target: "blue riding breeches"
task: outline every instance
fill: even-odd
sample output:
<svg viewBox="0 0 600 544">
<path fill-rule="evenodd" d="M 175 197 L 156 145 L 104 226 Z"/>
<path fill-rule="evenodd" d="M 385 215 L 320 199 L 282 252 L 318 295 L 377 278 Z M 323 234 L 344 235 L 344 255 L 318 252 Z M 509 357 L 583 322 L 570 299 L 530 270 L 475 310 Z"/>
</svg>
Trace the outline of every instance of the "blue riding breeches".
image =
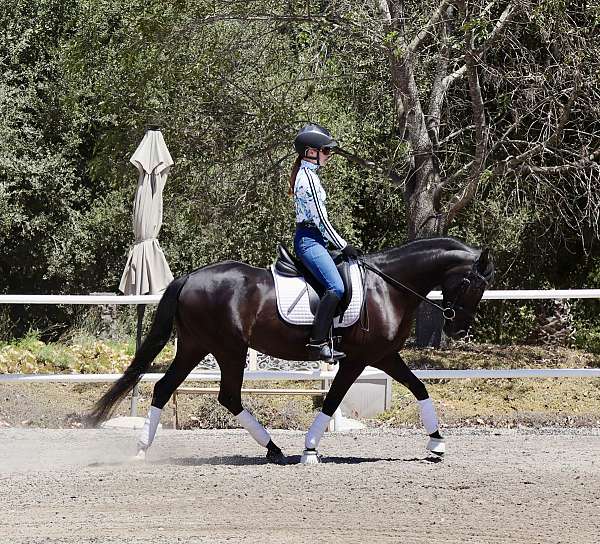
<svg viewBox="0 0 600 544">
<path fill-rule="evenodd" d="M 294 247 L 296 255 L 311 272 L 314 276 L 328 291 L 333 291 L 341 299 L 344 293 L 344 285 L 341 277 L 332 258 L 326 248 L 326 243 L 319 229 L 315 227 L 307 227 L 298 225 L 296 231 L 294 241 Z"/>
</svg>

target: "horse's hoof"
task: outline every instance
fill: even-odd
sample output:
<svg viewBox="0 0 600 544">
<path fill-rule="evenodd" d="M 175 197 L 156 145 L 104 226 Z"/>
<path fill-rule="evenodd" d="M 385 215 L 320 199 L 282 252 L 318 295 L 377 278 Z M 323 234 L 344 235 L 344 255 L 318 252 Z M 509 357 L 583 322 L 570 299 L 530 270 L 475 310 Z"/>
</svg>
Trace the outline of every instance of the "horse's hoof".
<svg viewBox="0 0 600 544">
<path fill-rule="evenodd" d="M 288 464 L 288 460 L 286 456 L 282 453 L 280 452 L 274 452 L 268 451 L 266 455 L 266 458 L 269 463 L 279 465 L 286 465 Z"/>
<path fill-rule="evenodd" d="M 445 442 L 443 438 L 441 439 L 434 438 L 430 438 L 427 444 L 426 449 L 435 455 L 442 457 L 445 453 Z"/>
<path fill-rule="evenodd" d="M 142 462 L 146 460 L 146 452 L 144 449 L 140 449 L 137 454 L 133 457 L 132 456 L 132 461 L 137 462 Z"/>
<path fill-rule="evenodd" d="M 320 464 L 320 457 L 317 451 L 313 449 L 305 449 L 302 455 L 300 460 L 301 464 L 309 465 L 314 464 Z"/>
</svg>

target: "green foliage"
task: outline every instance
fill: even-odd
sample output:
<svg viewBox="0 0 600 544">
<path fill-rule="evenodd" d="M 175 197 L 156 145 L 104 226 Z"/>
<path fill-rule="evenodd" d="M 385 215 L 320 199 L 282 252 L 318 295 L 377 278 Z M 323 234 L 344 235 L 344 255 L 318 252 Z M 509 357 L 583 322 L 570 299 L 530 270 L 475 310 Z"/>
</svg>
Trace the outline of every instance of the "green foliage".
<svg viewBox="0 0 600 544">
<path fill-rule="evenodd" d="M 591 353 L 600 354 L 600 328 L 597 324 L 583 323 L 580 322 L 577 329 L 575 340 L 575 345 L 579 348 L 587 351 Z"/>
<path fill-rule="evenodd" d="M 39 340 L 39 334 L 29 333 L 17 342 L 0 346 L 0 374 L 9 373 L 43 374 L 66 373 L 121 373 L 130 365 L 133 350 L 131 344 L 118 342 L 106 342 L 100 341 L 96 338 L 78 338 L 77 342 L 67 344 L 63 343 L 45 343 Z M 173 345 L 168 345 L 161 353 L 154 365 L 159 368 L 171 362 L 173 358 Z"/>
<path fill-rule="evenodd" d="M 400 59 L 407 46 L 399 31 L 384 32 L 379 14 L 371 2 L 271 2 L 252 0 L 243 4 L 177 0 L 10 0 L 0 11 L 0 278 L 0 292 L 57 293 L 116 292 L 132 238 L 131 213 L 137 173 L 129 161 L 149 121 L 159 121 L 175 163 L 167 182 L 160 243 L 176 276 L 216 260 L 237 259 L 262 267 L 272 262 L 277 241 L 292 242 L 293 205 L 286 191 L 293 158 L 291 141 L 298 127 L 310 119 L 328 126 L 345 148 L 409 179 L 412 155 L 400 127 L 385 46 L 393 47 Z M 543 185 L 535 178 L 498 180 L 487 170 L 481 176 L 476 201 L 460 215 L 448 232 L 474 245 L 491 247 L 497 266 L 496 288 L 596 286 L 600 277 L 595 236 L 589 222 L 574 220 L 586 213 L 586 194 L 579 194 L 567 211 L 551 195 L 572 193 L 568 180 Z M 481 79 L 488 121 L 502 132 L 513 121 L 514 111 L 533 116 L 524 124 L 529 132 L 514 135 L 515 140 L 541 139 L 550 110 L 532 108 L 528 100 L 537 87 L 560 90 L 580 66 L 583 79 L 590 82 L 599 46 L 591 31 L 598 22 L 598 7 L 592 6 L 584 13 L 569 11 L 562 0 L 547 0 L 527 9 L 511 37 L 511 49 L 498 46 L 487 52 Z M 407 216 L 403 186 L 336 157 L 323 172 L 330 216 L 343 235 L 369 252 L 401 244 L 406 240 Z M 37 327 L 44 338 L 55 337 L 80 318 L 75 308 L 12 307 L 0 315 L 0 334 L 7 338 Z M 513 341 L 524 335 L 535 312 L 535 305 L 484 305 L 479 337 Z M 472 122 L 464 85 L 448 93 L 443 126 L 466 127 Z M 597 105 L 576 107 L 565 137 L 578 150 L 589 144 L 575 136 L 574 125 L 591 134 L 597 134 Z M 445 168 L 461 167 L 472 153 L 472 137 L 468 130 L 448 143 L 442 153 Z M 426 95 L 439 54 L 435 40 L 419 51 L 414 75 Z M 461 32 L 472 31 L 478 44 L 492 32 L 499 13 L 477 14 L 473 6 L 474 15 L 460 22 Z M 407 2 L 409 32 L 416 32 L 425 24 L 435 3 Z M 576 304 L 575 316 L 592 332 L 596 318 L 588 305 Z M 552 37 L 560 35 L 565 47 L 562 61 L 552 62 Z M 465 48 L 461 35 L 451 35 L 448 48 L 456 54 Z M 532 71 L 530 84 L 520 84 L 525 60 Z M 309 13 L 330 16 L 291 22 L 290 17 Z M 272 16 L 249 19 L 258 13 Z"/>
</svg>

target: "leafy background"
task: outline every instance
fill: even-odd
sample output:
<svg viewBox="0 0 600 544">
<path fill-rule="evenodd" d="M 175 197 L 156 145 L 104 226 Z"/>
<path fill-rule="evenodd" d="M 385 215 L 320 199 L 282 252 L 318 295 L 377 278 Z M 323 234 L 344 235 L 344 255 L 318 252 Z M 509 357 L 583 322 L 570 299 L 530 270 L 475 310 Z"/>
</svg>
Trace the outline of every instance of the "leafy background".
<svg viewBox="0 0 600 544">
<path fill-rule="evenodd" d="M 397 131 L 388 66 L 369 35 L 373 10 L 370 2 L 222 2 L 170 0 L 8 0 L 0 10 L 0 293 L 65 293 L 116 292 L 132 238 L 131 213 L 137 173 L 129 161 L 149 122 L 159 121 L 175 164 L 166 186 L 161 244 L 175 276 L 217 260 L 236 259 L 264 267 L 274 259 L 276 241 L 292 242 L 293 214 L 287 187 L 293 156 L 291 142 L 298 127 L 310 120 L 327 125 L 346 147 L 366 158 L 392 165 L 400 173 L 407 171 L 407 150 Z M 600 258 L 594 216 L 583 221 L 590 199 L 600 193 L 597 175 L 584 192 L 564 179 L 542 183 L 533 177 L 487 182 L 482 178 L 475 201 L 460 215 L 448 233 L 476 246 L 491 246 L 498 270 L 495 289 L 597 287 L 600 276 Z M 499 117 L 512 108 L 526 108 L 525 96 L 516 92 L 525 61 L 530 77 L 551 89 L 577 63 L 582 84 L 597 85 L 600 50 L 597 35 L 600 9 L 594 2 L 584 9 L 561 1 L 536 2 L 517 37 L 521 48 L 497 49 L 486 62 L 504 73 L 514 87 L 499 86 L 492 70 L 481 76 L 489 115 Z M 399 245 L 406 240 L 407 222 L 402 189 L 382 176 L 336 158 L 323 174 L 328 191 L 329 213 L 344 236 L 368 251 Z M 0 310 L 0 332 L 5 340 L 38 328 L 43 339 L 56 339 L 77 321 L 76 308 L 11 306 Z M 476 336 L 483 341 L 509 342 L 526 340 L 537 311 L 536 303 L 485 303 Z M 587 300 L 573 304 L 580 345 L 600 346 L 599 303 Z M 360 35 L 349 36 L 333 26 L 318 25 L 299 16 L 330 10 L 365 28 Z M 542 54 L 560 39 L 577 46 L 560 73 L 549 73 Z M 598 110 L 582 107 L 575 110 L 576 122 L 598 143 Z M 470 113 L 464 106 L 465 87 L 457 87 L 448 97 L 450 115 L 470 124 Z M 470 143 L 459 138 L 450 149 L 457 161 Z M 566 211 L 562 202 L 551 197 L 559 191 L 576 207 Z M 436 50 L 423 52 L 422 67 L 435 62 Z M 428 13 L 434 2 L 415 3 L 415 13 Z M 490 32 L 489 22 L 473 21 L 478 33 Z"/>
</svg>

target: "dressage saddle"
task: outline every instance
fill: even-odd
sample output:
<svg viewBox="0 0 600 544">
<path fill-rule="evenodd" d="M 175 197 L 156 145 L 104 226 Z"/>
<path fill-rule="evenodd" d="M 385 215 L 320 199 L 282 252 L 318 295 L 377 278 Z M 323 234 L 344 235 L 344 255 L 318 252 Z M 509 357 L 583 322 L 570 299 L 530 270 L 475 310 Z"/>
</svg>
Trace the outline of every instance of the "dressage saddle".
<svg viewBox="0 0 600 544">
<path fill-rule="evenodd" d="M 306 266 L 296 257 L 290 253 L 284 244 L 280 243 L 277 249 L 277 258 L 275 264 L 275 269 L 280 275 L 288 277 L 303 277 L 306 281 L 308 288 L 310 309 L 314 316 L 321 298 L 326 290 L 321 283 L 317 280 Z M 349 262 L 345 261 L 340 250 L 328 251 L 332 257 L 343 282 L 344 288 L 344 294 L 339 303 L 336 310 L 335 317 L 339 316 L 344 314 L 348 307 L 352 298 L 352 285 Z"/>
</svg>

